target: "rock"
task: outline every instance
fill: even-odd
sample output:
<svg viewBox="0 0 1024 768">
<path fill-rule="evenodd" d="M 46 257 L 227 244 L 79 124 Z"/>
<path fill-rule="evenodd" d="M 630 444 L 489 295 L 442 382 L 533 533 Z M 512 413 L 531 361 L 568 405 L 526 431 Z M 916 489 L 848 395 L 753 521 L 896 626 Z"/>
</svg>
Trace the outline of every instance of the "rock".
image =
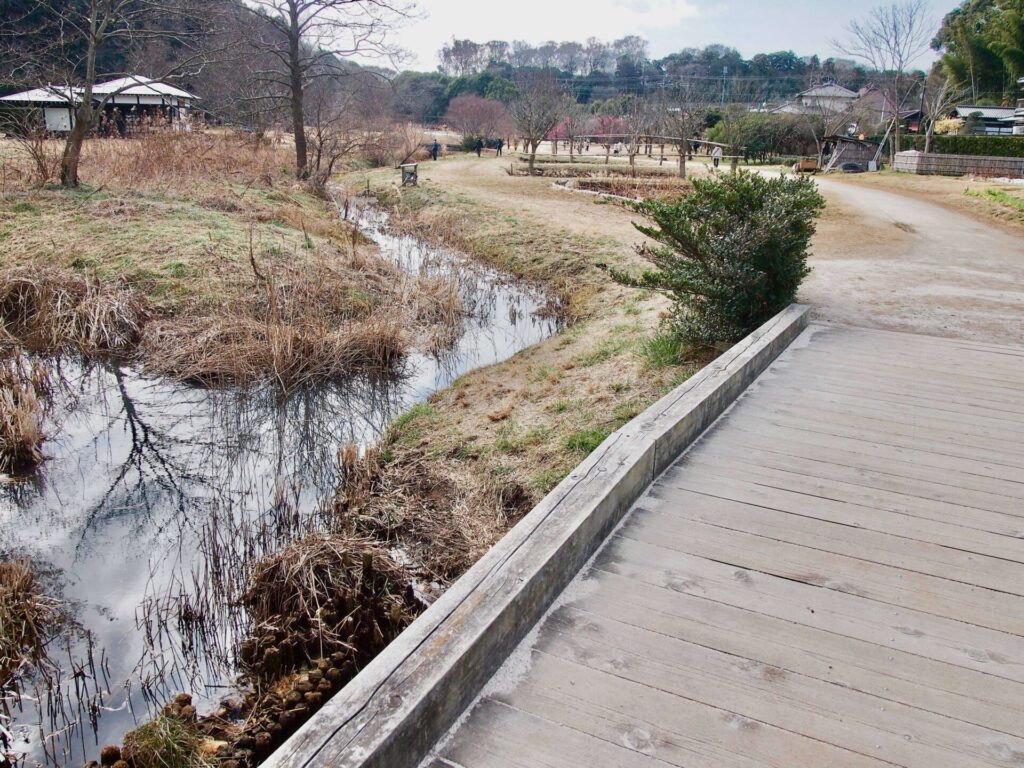
<svg viewBox="0 0 1024 768">
<path fill-rule="evenodd" d="M 113 745 L 103 746 L 100 752 L 100 764 L 103 766 L 113 766 L 117 761 L 121 759 L 121 750 L 119 746 Z"/>
</svg>

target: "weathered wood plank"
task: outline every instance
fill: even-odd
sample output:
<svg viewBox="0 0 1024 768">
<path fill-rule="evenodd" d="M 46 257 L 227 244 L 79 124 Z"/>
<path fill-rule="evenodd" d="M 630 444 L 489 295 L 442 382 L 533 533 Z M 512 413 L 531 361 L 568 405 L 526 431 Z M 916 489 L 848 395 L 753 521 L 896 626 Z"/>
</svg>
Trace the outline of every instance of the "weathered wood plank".
<svg viewBox="0 0 1024 768">
<path fill-rule="evenodd" d="M 777 666 L 889 700 L 898 701 L 950 717 L 1024 738 L 1024 684 L 855 638 L 821 628 L 722 602 L 703 595 L 656 587 L 598 569 L 587 577 L 592 585 L 566 607 L 603 616 L 742 657 Z"/>
<path fill-rule="evenodd" d="M 648 512 L 638 507 L 618 532 L 617 536 L 678 553 L 703 557 L 722 563 L 863 598 L 887 605 L 908 608 L 932 615 L 1018 635 L 1024 636 L 1024 598 L 938 577 L 792 543 L 765 535 L 699 522 L 693 519 L 676 521 L 669 515 Z"/>
<path fill-rule="evenodd" d="M 910 609 L 887 605 L 866 598 L 675 552 L 638 541 L 613 536 L 609 546 L 598 555 L 595 567 L 651 585 L 700 595 L 783 618 L 945 662 L 1024 682 L 1024 643 L 1019 636 L 984 628 Z"/>
<path fill-rule="evenodd" d="M 771 486 L 729 475 L 703 472 L 672 476 L 670 487 L 746 504 L 765 507 L 839 523 L 892 534 L 908 539 L 931 543 L 962 551 L 970 555 L 984 555 L 1024 564 L 1021 539 L 1011 535 L 999 534 L 965 526 L 958 522 L 949 522 L 907 513 L 884 510 L 851 502 L 824 498 L 815 493 Z"/>
<path fill-rule="evenodd" d="M 656 488 L 638 504 L 629 524 L 645 525 L 644 518 L 652 512 L 665 514 L 645 523 L 656 530 L 663 526 L 674 535 L 689 536 L 689 521 L 721 528 L 727 531 L 739 531 L 864 561 L 1024 597 L 1024 564 L 978 554 L 865 528 L 845 516 L 841 522 L 819 519 L 809 507 L 796 514 L 760 505 L 756 506 L 679 489 L 666 493 Z"/>
<path fill-rule="evenodd" d="M 815 738 L 697 700 L 690 691 L 645 682 L 610 663 L 592 664 L 566 656 L 588 655 L 588 649 L 574 648 L 574 652 L 562 653 L 563 647 L 547 651 L 549 641 L 561 646 L 562 636 L 551 632 L 562 624 L 557 616 L 545 625 L 545 637 L 539 645 L 546 651 L 534 653 L 529 674 L 514 691 L 490 697 L 537 716 L 588 733 L 601 740 L 622 744 L 675 766 L 711 768 L 737 768 L 815 766 L 877 768 L 884 763 Z M 589 623 L 584 634 L 589 636 L 595 624 Z M 631 664 L 635 658 L 623 656 Z"/>
<path fill-rule="evenodd" d="M 724 652 L 602 617 L 558 612 L 548 619 L 536 648 L 543 654 L 549 654 L 577 665 L 697 702 L 858 754 L 908 767 L 929 768 L 936 765 L 1005 766 L 1005 754 L 1024 754 L 1024 739 L 892 701 L 888 701 L 793 671 L 733 656 Z M 556 685 L 557 665 L 546 665 L 543 656 L 535 658 L 536 674 L 527 678 Z M 582 682 L 583 694 L 594 689 L 599 700 L 609 697 L 592 678 Z M 653 691 L 641 711 L 648 719 L 665 704 L 655 704 Z M 818 750 L 818 764 L 831 764 L 823 747 Z M 525 706 L 516 695 L 522 686 L 506 697 L 518 706 Z"/>
</svg>

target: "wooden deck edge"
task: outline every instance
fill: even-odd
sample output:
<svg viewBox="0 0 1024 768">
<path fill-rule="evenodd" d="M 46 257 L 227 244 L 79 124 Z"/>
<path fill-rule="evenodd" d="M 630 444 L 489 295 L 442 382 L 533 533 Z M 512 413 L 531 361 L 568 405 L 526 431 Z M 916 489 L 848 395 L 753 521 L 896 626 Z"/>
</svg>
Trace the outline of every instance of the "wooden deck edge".
<svg viewBox="0 0 1024 768">
<path fill-rule="evenodd" d="M 484 685 L 652 481 L 735 400 L 808 325 L 808 306 L 792 305 L 613 434 L 587 458 L 425 612 L 263 764 L 272 768 L 331 765 L 337 768 L 413 768 L 472 702 Z"/>
</svg>

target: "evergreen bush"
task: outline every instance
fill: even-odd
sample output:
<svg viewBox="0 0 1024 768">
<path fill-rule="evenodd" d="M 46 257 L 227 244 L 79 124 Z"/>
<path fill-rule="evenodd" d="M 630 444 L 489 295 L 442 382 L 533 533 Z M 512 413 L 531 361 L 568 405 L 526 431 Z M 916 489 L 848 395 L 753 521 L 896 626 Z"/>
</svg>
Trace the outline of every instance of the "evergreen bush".
<svg viewBox="0 0 1024 768">
<path fill-rule="evenodd" d="M 694 191 L 674 201 L 651 200 L 635 204 L 635 209 L 649 219 L 649 224 L 635 224 L 636 228 L 659 245 L 640 247 L 639 252 L 657 267 L 638 278 L 612 272 L 623 283 L 663 291 L 674 303 L 668 324 L 689 345 L 701 347 L 737 341 L 794 301 L 801 282 L 809 272 L 806 253 L 824 202 L 811 179 L 771 177 L 744 171 L 715 178 L 693 180 Z"/>
</svg>

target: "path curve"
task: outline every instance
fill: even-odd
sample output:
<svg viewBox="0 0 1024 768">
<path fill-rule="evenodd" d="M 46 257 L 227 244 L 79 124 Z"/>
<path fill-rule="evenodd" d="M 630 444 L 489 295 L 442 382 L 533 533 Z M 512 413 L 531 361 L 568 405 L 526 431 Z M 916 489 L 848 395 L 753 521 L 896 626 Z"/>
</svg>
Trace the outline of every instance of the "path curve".
<svg viewBox="0 0 1024 768">
<path fill-rule="evenodd" d="M 817 307 L 817 321 L 1020 344 L 1024 333 L 1024 238 L 994 223 L 987 223 L 941 205 L 898 194 L 827 178 L 816 180 L 829 205 L 814 242 L 812 260 L 814 270 L 801 291 L 801 300 Z"/>
</svg>

